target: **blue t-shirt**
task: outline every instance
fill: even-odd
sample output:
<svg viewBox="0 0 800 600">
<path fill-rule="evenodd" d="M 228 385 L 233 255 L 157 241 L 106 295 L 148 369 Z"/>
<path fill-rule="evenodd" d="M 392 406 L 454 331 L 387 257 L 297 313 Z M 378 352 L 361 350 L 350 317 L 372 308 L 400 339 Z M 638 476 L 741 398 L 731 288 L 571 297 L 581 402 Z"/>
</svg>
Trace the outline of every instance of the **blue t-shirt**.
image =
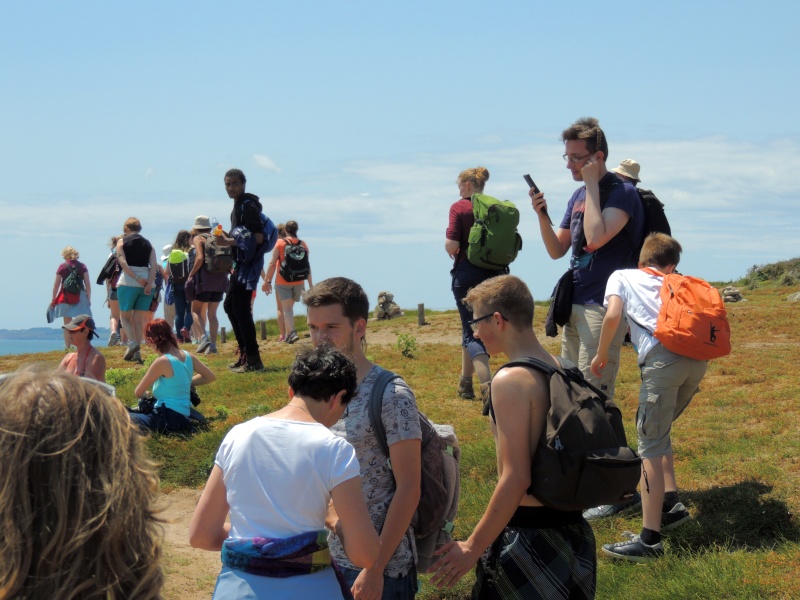
<svg viewBox="0 0 800 600">
<path fill-rule="evenodd" d="M 616 208 L 628 213 L 630 219 L 619 233 L 600 248 L 592 252 L 587 249 L 583 229 L 586 190 L 585 185 L 575 191 L 570 200 L 560 227 L 564 229 L 569 229 L 572 242 L 572 260 L 575 267 L 573 272 L 574 288 L 573 304 L 584 305 L 603 305 L 606 282 L 613 271 L 620 269 L 637 267 L 638 261 L 637 251 L 642 237 L 644 217 L 640 198 L 634 186 L 621 180 L 613 172 L 609 172 L 599 181 L 601 209 Z"/>
<path fill-rule="evenodd" d="M 153 394 L 157 401 L 155 407 L 164 406 L 183 415 L 188 418 L 191 411 L 190 391 L 193 374 L 192 356 L 185 351 L 185 360 L 182 362 L 170 354 L 165 354 L 173 369 L 173 377 L 159 377 L 153 385 Z"/>
</svg>

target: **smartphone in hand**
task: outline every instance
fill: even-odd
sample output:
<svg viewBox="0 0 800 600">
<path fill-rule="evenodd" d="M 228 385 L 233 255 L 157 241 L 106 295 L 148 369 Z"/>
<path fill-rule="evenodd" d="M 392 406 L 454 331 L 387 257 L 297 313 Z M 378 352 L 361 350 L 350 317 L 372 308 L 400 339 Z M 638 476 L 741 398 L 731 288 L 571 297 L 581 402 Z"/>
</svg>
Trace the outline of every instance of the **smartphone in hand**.
<svg viewBox="0 0 800 600">
<path fill-rule="evenodd" d="M 538 187 L 532 179 L 529 174 L 525 174 L 523 177 L 527 184 L 528 184 L 529 188 L 533 189 L 534 193 L 538 194 L 540 191 Z M 546 206 L 542 211 L 548 219 L 551 225 L 554 225 L 548 214 Z"/>
</svg>

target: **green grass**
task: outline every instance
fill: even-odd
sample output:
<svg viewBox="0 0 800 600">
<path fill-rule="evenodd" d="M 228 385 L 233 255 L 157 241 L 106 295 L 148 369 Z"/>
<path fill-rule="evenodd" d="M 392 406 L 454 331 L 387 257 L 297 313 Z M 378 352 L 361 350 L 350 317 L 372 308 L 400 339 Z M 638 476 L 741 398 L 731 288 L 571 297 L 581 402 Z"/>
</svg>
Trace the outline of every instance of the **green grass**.
<svg viewBox="0 0 800 600">
<path fill-rule="evenodd" d="M 601 556 L 601 544 L 620 540 L 622 530 L 638 531 L 642 524 L 635 514 L 612 518 L 593 525 L 598 549 L 598 599 L 636 600 L 800 598 L 800 495 L 800 405 L 800 371 L 794 368 L 800 361 L 800 328 L 796 327 L 800 305 L 787 303 L 786 296 L 800 288 L 782 285 L 786 271 L 775 272 L 776 277 L 750 289 L 741 286 L 747 302 L 727 305 L 733 332 L 733 355 L 711 363 L 699 394 L 673 428 L 673 443 L 681 497 L 695 520 L 665 536 L 666 557 L 646 566 L 615 562 Z M 401 318 L 369 324 L 368 340 L 384 329 L 392 338 L 388 345 L 369 344 L 368 355 L 383 366 L 401 373 L 416 393 L 420 407 L 435 421 L 454 424 L 462 446 L 462 490 L 455 535 L 463 540 L 479 520 L 493 490 L 496 474 L 494 449 L 487 420 L 480 416 L 479 403 L 458 399 L 456 392 L 460 363 L 457 313 L 426 313 L 427 327 L 418 327 L 416 309 Z M 287 400 L 286 376 L 296 348 L 267 342 L 261 350 L 269 371 L 258 375 L 234 375 L 224 367 L 231 360 L 232 344 L 221 346 L 221 355 L 208 357 L 208 363 L 218 376 L 216 383 L 199 389 L 204 414 L 214 417 L 208 430 L 191 437 L 153 436 L 147 441 L 150 451 L 160 462 L 163 486 L 200 488 L 204 483 L 220 440 L 233 425 L 283 405 Z M 617 401 L 625 416 L 628 440 L 635 441 L 634 419 L 640 382 L 633 349 L 624 348 L 617 385 Z M 121 400 L 133 404 L 132 390 L 144 370 L 121 362 L 121 352 L 107 353 Z M 444 594 L 424 584 L 420 599 L 467 598 L 473 577 L 470 573 L 455 589 Z M 544 307 L 538 306 L 534 327 L 551 352 L 558 352 L 559 341 L 543 337 Z M 406 358 L 394 344 L 400 334 L 412 335 L 417 345 L 412 358 Z M 8 371 L 32 357 L 1 357 L 0 370 Z M 425 339 L 429 332 L 453 332 L 451 344 Z M 57 363 L 59 352 L 35 357 Z M 209 594 L 214 582 L 212 575 L 204 584 Z M 491 362 L 494 370 L 503 362 L 496 356 Z"/>
</svg>

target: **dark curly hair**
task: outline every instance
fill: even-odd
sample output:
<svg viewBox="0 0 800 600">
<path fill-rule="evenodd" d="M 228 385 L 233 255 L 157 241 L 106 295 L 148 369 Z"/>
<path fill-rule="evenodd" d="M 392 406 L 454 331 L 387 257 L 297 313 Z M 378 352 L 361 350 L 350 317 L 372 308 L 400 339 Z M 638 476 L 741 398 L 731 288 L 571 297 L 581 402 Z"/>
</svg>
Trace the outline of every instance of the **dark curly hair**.
<svg viewBox="0 0 800 600">
<path fill-rule="evenodd" d="M 325 401 L 342 390 L 346 390 L 341 402 L 346 405 L 354 396 L 357 385 L 356 367 L 348 357 L 330 345 L 324 344 L 318 347 L 302 351 L 297 355 L 290 372 L 288 382 L 296 395 L 311 398 L 318 401 Z"/>
</svg>

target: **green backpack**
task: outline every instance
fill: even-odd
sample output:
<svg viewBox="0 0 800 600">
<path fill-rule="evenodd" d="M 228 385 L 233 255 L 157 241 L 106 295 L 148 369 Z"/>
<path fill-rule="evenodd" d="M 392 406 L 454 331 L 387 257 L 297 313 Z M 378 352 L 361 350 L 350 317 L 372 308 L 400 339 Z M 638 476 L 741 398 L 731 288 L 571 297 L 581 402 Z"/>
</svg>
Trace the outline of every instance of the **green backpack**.
<svg viewBox="0 0 800 600">
<path fill-rule="evenodd" d="M 510 263 L 514 261 L 522 247 L 522 240 L 516 229 L 519 223 L 519 211 L 512 202 L 499 200 L 490 196 L 482 194 L 475 194 L 471 197 L 475 221 L 469 233 L 467 252 L 467 258 L 469 262 L 481 268 L 493 270 L 505 270 Z"/>
</svg>

